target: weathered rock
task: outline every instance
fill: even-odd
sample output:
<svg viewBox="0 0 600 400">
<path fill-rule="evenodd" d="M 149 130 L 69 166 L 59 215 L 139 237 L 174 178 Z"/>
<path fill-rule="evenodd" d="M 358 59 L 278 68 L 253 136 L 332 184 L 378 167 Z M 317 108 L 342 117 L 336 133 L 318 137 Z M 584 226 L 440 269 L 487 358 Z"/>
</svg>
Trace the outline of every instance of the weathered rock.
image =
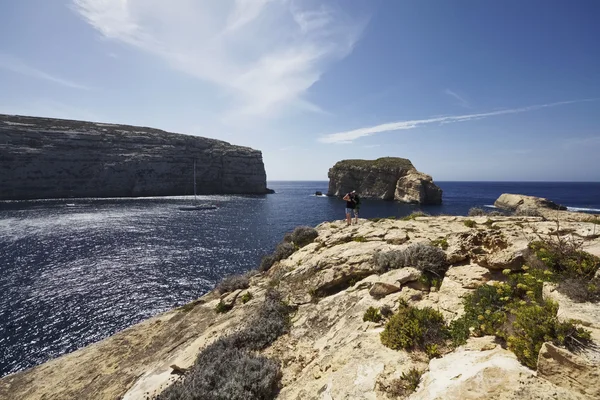
<svg viewBox="0 0 600 400">
<path fill-rule="evenodd" d="M 559 205 L 545 198 L 514 194 L 510 194 L 504 193 L 495 201 L 494 205 L 499 208 L 516 211 L 518 208 L 529 209 L 535 209 L 542 208 L 556 210 L 566 210 L 566 207 Z"/>
<path fill-rule="evenodd" d="M 242 289 L 238 289 L 233 292 L 226 294 L 222 296 L 221 300 L 226 307 L 230 308 L 234 306 L 236 301 L 240 294 L 243 290 Z"/>
<path fill-rule="evenodd" d="M 400 178 L 397 183 L 394 198 L 396 200 L 407 203 L 428 204 L 442 204 L 442 190 L 434 184 L 431 176 L 420 172 L 414 171 Z"/>
<path fill-rule="evenodd" d="M 406 267 L 404 268 L 391 270 L 381 275 L 378 279 L 382 282 L 388 283 L 393 285 L 400 286 L 408 282 L 416 281 L 422 276 L 422 272 L 414 268 L 410 267 Z"/>
<path fill-rule="evenodd" d="M 0 200 L 17 199 L 94 197 L 160 196 L 194 194 L 194 159 L 196 163 L 196 185 L 198 194 L 230 193 L 243 193 L 262 194 L 267 193 L 266 176 L 261 153 L 255 150 L 208 138 L 171 133 L 150 128 L 54 119 L 0 115 L 0 158 L 4 166 L 0 171 Z"/>
<path fill-rule="evenodd" d="M 527 250 L 523 249 L 515 251 L 514 249 L 508 249 L 494 253 L 493 253 L 484 258 L 479 258 L 479 264 L 493 270 L 500 270 L 509 269 L 513 271 L 517 271 L 521 269 L 525 263 L 525 254 Z"/>
<path fill-rule="evenodd" d="M 466 295 L 473 292 L 477 287 L 487 282 L 490 278 L 490 271 L 483 267 L 477 265 L 454 266 L 448 270 L 438 293 L 438 304 L 441 312 L 447 320 L 452 320 L 461 316 L 464 312 L 463 300 Z"/>
<path fill-rule="evenodd" d="M 391 284 L 380 282 L 375 282 L 369 291 L 370 295 L 375 298 L 381 298 L 385 297 L 390 294 L 395 293 L 401 290 L 401 288 L 397 286 Z"/>
<path fill-rule="evenodd" d="M 422 381 L 416 392 L 409 397 L 410 400 L 467 400 L 490 399 L 498 400 L 521 399 L 583 399 L 583 397 L 555 386 L 536 377 L 534 372 L 520 364 L 513 353 L 494 344 L 492 337 L 476 339 L 470 339 L 468 344 L 441 358 L 431 360 L 428 372 L 423 376 Z M 471 344 L 477 340 L 476 345 Z"/>
<path fill-rule="evenodd" d="M 550 343 L 544 343 L 539 353 L 537 366 L 538 376 L 542 377 L 560 387 L 571 389 L 588 396 L 592 399 L 600 399 L 600 366 L 591 364 L 582 358 L 575 355 L 567 350 L 559 348 Z"/>
<path fill-rule="evenodd" d="M 338 162 L 329 171 L 329 186 L 328 195 L 335 196 L 341 196 L 355 189 L 362 198 L 377 198 L 385 200 L 396 200 L 409 203 L 432 204 L 440 204 L 442 200 L 442 190 L 434 184 L 431 177 L 425 174 L 418 172 L 408 159 L 388 157 L 375 160 L 346 160 Z"/>
</svg>

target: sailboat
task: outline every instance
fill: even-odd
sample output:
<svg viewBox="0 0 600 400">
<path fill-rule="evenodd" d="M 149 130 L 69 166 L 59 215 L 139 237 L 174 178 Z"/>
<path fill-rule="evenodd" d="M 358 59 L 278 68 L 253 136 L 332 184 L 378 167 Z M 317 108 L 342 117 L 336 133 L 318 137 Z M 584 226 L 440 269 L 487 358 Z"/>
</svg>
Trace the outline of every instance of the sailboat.
<svg viewBox="0 0 600 400">
<path fill-rule="evenodd" d="M 193 179 L 194 185 L 194 201 L 192 205 L 179 207 L 179 209 L 184 211 L 205 210 L 209 210 L 218 208 L 214 205 L 200 204 L 199 205 L 197 201 L 196 178 L 196 160 L 194 159 Z"/>
</svg>

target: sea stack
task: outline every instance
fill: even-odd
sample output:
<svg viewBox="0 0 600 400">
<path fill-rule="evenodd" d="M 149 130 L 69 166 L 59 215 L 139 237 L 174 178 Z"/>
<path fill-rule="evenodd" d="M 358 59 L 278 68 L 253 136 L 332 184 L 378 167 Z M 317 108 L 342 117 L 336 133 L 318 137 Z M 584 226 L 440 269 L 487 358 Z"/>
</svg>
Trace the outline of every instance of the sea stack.
<svg viewBox="0 0 600 400">
<path fill-rule="evenodd" d="M 329 185 L 328 195 L 335 196 L 342 196 L 349 191 L 356 190 L 364 198 L 376 198 L 386 200 L 394 200 L 407 203 L 428 204 L 442 204 L 442 190 L 434 184 L 431 176 L 418 171 L 408 159 L 392 157 L 386 157 L 373 160 L 344 160 L 337 163 L 328 171 Z"/>
<path fill-rule="evenodd" d="M 0 159 L 2 163 L 0 170 L 0 200 L 12 200 L 79 197 L 127 197 L 189 195 L 194 193 L 194 161 L 195 165 L 196 186 L 198 194 L 262 194 L 271 192 L 266 188 L 266 175 L 261 152 L 250 148 L 232 145 L 223 141 L 188 135 L 172 133 L 152 128 L 56 119 L 5 115 L 0 115 Z"/>
</svg>

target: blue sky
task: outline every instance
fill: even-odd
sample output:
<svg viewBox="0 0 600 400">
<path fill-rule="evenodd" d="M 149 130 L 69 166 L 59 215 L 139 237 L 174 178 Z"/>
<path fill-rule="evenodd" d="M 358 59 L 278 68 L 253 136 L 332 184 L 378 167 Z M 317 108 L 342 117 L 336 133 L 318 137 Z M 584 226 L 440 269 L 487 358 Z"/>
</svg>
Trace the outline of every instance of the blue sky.
<svg viewBox="0 0 600 400">
<path fill-rule="evenodd" d="M 350 158 L 405 157 L 436 180 L 513 180 L 600 181 L 600 2 L 593 0 L 416 1 L 388 0 L 21 0 L 0 2 L 0 113 L 56 117 L 150 126 L 176 132 L 216 138 L 262 150 L 269 180 L 295 180 L 326 179 L 328 169 L 338 160 Z"/>
</svg>

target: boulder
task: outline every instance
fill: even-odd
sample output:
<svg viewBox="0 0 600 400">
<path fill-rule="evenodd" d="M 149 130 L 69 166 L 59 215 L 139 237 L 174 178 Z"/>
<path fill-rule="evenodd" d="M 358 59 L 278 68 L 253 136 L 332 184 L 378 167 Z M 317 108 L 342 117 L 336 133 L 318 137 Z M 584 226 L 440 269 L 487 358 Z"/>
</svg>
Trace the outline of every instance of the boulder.
<svg viewBox="0 0 600 400">
<path fill-rule="evenodd" d="M 513 353 L 494 343 L 494 337 L 470 338 L 468 344 L 441 358 L 431 360 L 428 372 L 424 374 L 417 391 L 410 396 L 408 400 L 474 400 L 483 399 L 506 400 L 518 399 L 523 400 L 543 400 L 558 399 L 564 400 L 585 399 L 580 395 L 560 388 L 536 377 L 535 372 L 520 364 Z"/>
<path fill-rule="evenodd" d="M 541 198 L 539 197 L 504 193 L 494 203 L 495 207 L 508 210 L 516 211 L 520 208 L 525 209 L 539 209 L 537 208 L 556 210 L 567 210 L 567 208 L 561 205 L 559 205 L 545 198 Z"/>
<path fill-rule="evenodd" d="M 341 196 L 355 189 L 362 198 L 374 198 L 386 200 L 395 200 L 408 203 L 429 204 L 440 204 L 442 200 L 442 190 L 434 184 L 431 177 L 416 170 L 409 159 L 388 157 L 375 160 L 344 160 L 337 163 L 329 171 L 329 183 L 328 196 Z"/>
<path fill-rule="evenodd" d="M 537 366 L 538 376 L 542 377 L 558 386 L 568 389 L 574 390 L 595 399 L 600 399 L 600 368 L 591 364 L 582 358 L 577 356 L 565 349 L 559 348 L 550 343 L 544 343 L 539 353 Z"/>
<path fill-rule="evenodd" d="M 397 286 L 386 283 L 380 282 L 375 282 L 368 292 L 373 297 L 378 299 L 385 297 L 390 294 L 395 293 L 401 290 L 401 288 Z"/>
</svg>

